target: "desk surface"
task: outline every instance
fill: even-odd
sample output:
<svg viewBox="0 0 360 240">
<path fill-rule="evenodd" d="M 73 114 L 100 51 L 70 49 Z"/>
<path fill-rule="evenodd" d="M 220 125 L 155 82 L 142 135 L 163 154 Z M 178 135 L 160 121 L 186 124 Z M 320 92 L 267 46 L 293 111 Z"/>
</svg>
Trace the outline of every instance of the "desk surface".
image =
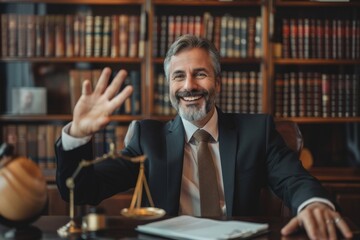
<svg viewBox="0 0 360 240">
<path fill-rule="evenodd" d="M 17 231 L 17 234 L 23 233 L 15 237 L 9 238 L 14 240 L 19 239 L 23 240 L 28 239 L 34 240 L 35 239 L 68 239 L 72 240 L 87 239 L 128 239 L 126 240 L 135 239 L 149 240 L 162 239 L 161 238 L 139 233 L 135 231 L 136 226 L 157 220 L 139 220 L 127 218 L 122 216 L 116 217 L 106 217 L 107 227 L 105 231 L 97 233 L 91 233 L 75 235 L 65 238 L 58 237 L 57 230 L 69 222 L 69 216 L 42 216 L 33 223 L 31 228 L 26 232 Z M 236 217 L 231 220 L 236 220 L 263 223 L 268 223 L 270 231 L 269 232 L 257 237 L 256 239 L 278 239 L 287 240 L 308 239 L 303 231 L 288 237 L 281 237 L 280 230 L 288 221 L 288 219 L 283 219 L 276 217 Z M 6 237 L 14 233 L 10 228 L 0 225 L 0 239 L 7 239 Z M 33 237 L 29 236 L 30 230 L 36 230 L 35 233 L 41 234 L 41 237 Z M 354 230 L 358 232 L 358 228 L 354 226 Z"/>
<path fill-rule="evenodd" d="M 94 234 L 94 233 L 86 235 L 75 235 L 66 239 L 139 239 L 147 240 L 160 239 L 160 238 L 138 233 L 134 230 L 136 226 L 150 222 L 150 220 L 139 220 L 131 219 L 120 216 L 118 217 L 107 217 L 107 228 L 105 231 Z M 36 227 L 42 238 L 24 238 L 16 237 L 11 239 L 65 239 L 58 236 L 57 229 L 65 225 L 69 221 L 69 217 L 65 216 L 42 216 L 37 221 L 32 224 L 32 226 Z M 281 239 L 285 240 L 298 239 L 308 239 L 303 231 L 290 237 L 282 238 L 279 230 L 285 225 L 287 221 L 280 218 L 258 217 L 235 217 L 236 220 L 264 223 L 269 223 L 270 228 L 270 232 L 267 233 L 258 237 L 258 239 L 268 240 L 273 239 Z M 5 227 L 0 225 L 0 239 L 1 239 L 12 234 L 11 229 Z M 29 235 L 27 232 L 22 235 Z"/>
</svg>

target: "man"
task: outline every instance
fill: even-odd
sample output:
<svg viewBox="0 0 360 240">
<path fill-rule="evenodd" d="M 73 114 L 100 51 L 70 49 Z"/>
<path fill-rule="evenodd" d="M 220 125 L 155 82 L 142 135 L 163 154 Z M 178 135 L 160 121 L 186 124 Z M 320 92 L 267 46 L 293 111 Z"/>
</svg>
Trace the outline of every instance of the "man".
<svg viewBox="0 0 360 240">
<path fill-rule="evenodd" d="M 169 215 L 187 214 L 194 215 L 202 215 L 198 173 L 201 169 L 198 165 L 197 151 L 199 147 L 193 136 L 198 129 L 204 129 L 212 136 L 213 141 L 207 144 L 215 161 L 219 200 L 217 205 L 225 216 L 253 215 L 257 213 L 260 190 L 262 186 L 267 184 L 297 215 L 282 230 L 282 235 L 288 235 L 303 227 L 311 239 L 336 239 L 336 228 L 346 237 L 351 237 L 352 233 L 336 211 L 326 192 L 317 181 L 304 170 L 295 153 L 288 149 L 280 136 L 275 130 L 272 117 L 268 115 L 242 114 L 224 114 L 215 105 L 215 99 L 220 90 L 221 72 L 219 55 L 215 48 L 209 41 L 189 35 L 181 36 L 170 48 L 164 62 L 165 77 L 169 81 L 171 102 L 179 115 L 172 121 L 166 123 L 152 120 L 137 121 L 131 128 L 132 135 L 122 154 L 130 156 L 147 155 L 145 165 L 147 178 L 155 206 L 165 209 Z M 66 179 L 73 173 L 81 159 L 93 159 L 90 138 L 97 131 L 105 127 L 110 121 L 110 115 L 131 95 L 132 87 L 126 87 L 121 93 L 117 94 L 126 75 L 126 71 L 120 71 L 108 87 L 110 70 L 105 67 L 93 92 L 89 81 L 83 82 L 83 93 L 75 107 L 72 123 L 65 127 L 62 136 L 56 143 L 58 164 L 57 181 L 63 199 L 68 199 L 68 191 L 65 184 Z M 125 160 L 117 159 L 105 161 L 81 171 L 76 181 L 76 202 L 84 204 L 97 204 L 107 197 L 135 186 L 138 172 L 138 165 Z"/>
</svg>

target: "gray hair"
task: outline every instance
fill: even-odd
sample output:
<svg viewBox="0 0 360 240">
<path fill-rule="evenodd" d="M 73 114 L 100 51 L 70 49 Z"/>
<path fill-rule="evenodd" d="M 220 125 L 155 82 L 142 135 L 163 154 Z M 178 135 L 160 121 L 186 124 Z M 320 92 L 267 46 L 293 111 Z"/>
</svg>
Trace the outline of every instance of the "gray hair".
<svg viewBox="0 0 360 240">
<path fill-rule="evenodd" d="M 212 63 L 214 70 L 215 77 L 217 78 L 221 76 L 220 55 L 218 51 L 211 41 L 204 38 L 198 37 L 194 35 L 187 34 L 181 36 L 172 44 L 167 52 L 166 56 L 164 60 L 164 70 L 167 81 L 169 81 L 169 67 L 171 58 L 182 50 L 187 49 L 200 48 L 205 50 L 209 53 Z"/>
</svg>

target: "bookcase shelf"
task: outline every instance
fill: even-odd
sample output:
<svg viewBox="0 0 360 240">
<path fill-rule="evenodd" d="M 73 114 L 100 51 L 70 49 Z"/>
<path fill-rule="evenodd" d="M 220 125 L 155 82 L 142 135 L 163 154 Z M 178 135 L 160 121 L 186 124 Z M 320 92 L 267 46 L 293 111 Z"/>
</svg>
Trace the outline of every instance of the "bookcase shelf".
<svg viewBox="0 0 360 240">
<path fill-rule="evenodd" d="M 79 4 L 84 5 L 82 4 L 101 5 L 141 5 L 145 3 L 145 0 L 105 0 L 101 1 L 97 0 L 0 0 L 0 3 L 34 3 L 55 4 Z"/>
<path fill-rule="evenodd" d="M 274 64 L 281 65 L 358 65 L 360 64 L 360 60 L 356 60 L 336 59 L 282 59 L 276 58 L 273 60 Z"/>
<path fill-rule="evenodd" d="M 0 121 L 5 122 L 51 122 L 58 121 L 67 122 L 72 120 L 72 115 L 68 114 L 56 115 L 25 115 L 12 115 L 8 114 L 10 115 L 0 115 Z M 111 116 L 111 120 L 114 121 L 125 122 L 129 122 L 133 120 L 139 120 L 144 118 L 144 116 L 138 115 L 139 116 L 133 115 L 113 115 L 115 116 Z"/>
<path fill-rule="evenodd" d="M 202 0 L 194 0 L 190 1 L 178 0 L 173 1 L 161 0 L 155 0 L 152 2 L 156 5 L 169 6 L 222 6 L 259 6 L 263 4 L 263 1 L 259 0 L 251 0 L 233 1 L 229 1 L 209 0 L 206 1 Z"/>
<path fill-rule="evenodd" d="M 276 118 L 279 120 L 288 120 L 296 122 L 300 124 L 313 123 L 321 123 L 319 124 L 328 123 L 353 123 L 355 122 L 360 123 L 360 117 L 332 117 L 325 118 L 321 117 L 291 117 L 285 118 L 287 117 L 284 117 L 280 118 Z"/>
<path fill-rule="evenodd" d="M 297 1 L 281 0 L 275 0 L 275 5 L 279 7 L 321 7 L 358 7 L 360 6 L 360 2 L 353 1 L 345 2 L 333 2 L 309 1 L 311 0 L 307 1 L 301 0 Z"/>
<path fill-rule="evenodd" d="M 126 57 L 128 58 L 123 58 L 115 57 L 117 58 L 101 57 L 33 57 L 29 58 L 19 57 L 2 57 L 1 59 L 0 57 L 0 62 L 38 62 L 59 63 L 74 63 L 78 62 L 97 63 L 128 63 L 139 64 L 144 62 L 145 60 L 142 58 L 134 58 Z"/>
</svg>

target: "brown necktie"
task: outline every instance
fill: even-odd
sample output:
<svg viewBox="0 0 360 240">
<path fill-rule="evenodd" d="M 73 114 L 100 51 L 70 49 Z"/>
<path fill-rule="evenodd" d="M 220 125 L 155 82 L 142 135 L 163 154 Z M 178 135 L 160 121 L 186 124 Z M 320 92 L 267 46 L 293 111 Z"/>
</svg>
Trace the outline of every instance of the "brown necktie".
<svg viewBox="0 0 360 240">
<path fill-rule="evenodd" d="M 215 166 L 213 159 L 209 149 L 208 142 L 213 141 L 212 137 L 206 130 L 198 129 L 193 135 L 196 141 L 199 145 L 198 154 L 197 152 L 198 161 L 199 183 L 200 198 L 201 210 L 201 216 L 221 216 L 219 193 L 216 173 Z"/>
</svg>

